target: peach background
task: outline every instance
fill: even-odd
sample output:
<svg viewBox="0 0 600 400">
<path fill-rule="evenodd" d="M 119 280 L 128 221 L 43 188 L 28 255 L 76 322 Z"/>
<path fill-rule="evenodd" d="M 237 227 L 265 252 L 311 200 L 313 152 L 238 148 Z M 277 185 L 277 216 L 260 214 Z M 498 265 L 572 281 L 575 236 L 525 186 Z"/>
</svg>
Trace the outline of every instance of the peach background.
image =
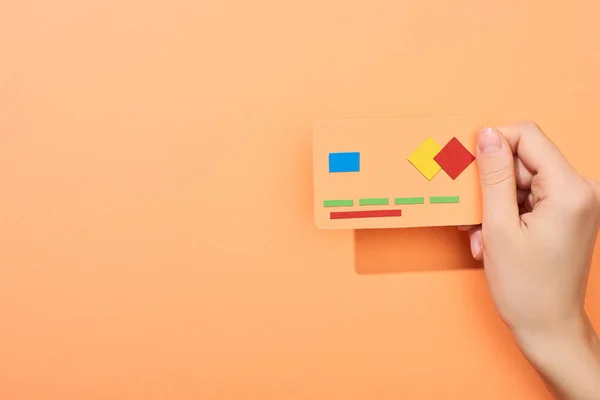
<svg viewBox="0 0 600 400">
<path fill-rule="evenodd" d="M 475 154 L 477 132 L 481 127 L 481 120 L 465 118 L 395 118 L 390 119 L 340 119 L 316 121 L 314 130 L 313 143 L 314 208 L 316 226 L 321 229 L 359 229 L 475 225 L 481 223 L 481 197 L 476 162 L 471 163 L 454 181 L 442 168 L 429 182 L 407 159 L 429 136 L 442 148 L 455 136 L 471 153 Z M 360 171 L 355 173 L 329 173 L 329 153 L 340 151 L 360 151 Z M 330 211 L 370 210 L 393 209 L 402 210 L 402 217 L 346 219 L 330 220 Z M 425 197 L 425 204 L 399 206 L 394 204 L 394 197 Z M 442 204 L 429 204 L 429 196 L 460 196 L 460 203 Z M 354 207 L 324 207 L 323 201 L 330 199 L 354 199 Z M 388 198 L 389 206 L 359 206 L 359 198 Z"/>
<path fill-rule="evenodd" d="M 362 258 L 362 273 L 357 273 L 353 248 L 375 243 L 379 232 L 361 238 L 345 231 L 317 231 L 312 218 L 311 129 L 313 120 L 323 118 L 477 115 L 492 125 L 528 118 L 538 121 L 582 172 L 600 179 L 597 153 L 600 143 L 596 119 L 600 102 L 600 42 L 596 40 L 600 17 L 600 2 L 593 0 L 548 3 L 542 0 L 489 2 L 474 0 L 335 1 L 209 0 L 3 1 L 0 8 L 0 398 L 7 399 L 482 399 L 547 399 L 543 385 L 519 354 L 495 312 L 480 269 L 381 275 Z M 448 231 L 449 242 L 464 244 L 459 250 L 433 259 L 425 237 L 421 243 L 426 261 L 453 267 L 468 258 L 465 240 Z M 597 326 L 600 321 L 598 261 L 590 283 L 589 309 Z"/>
</svg>

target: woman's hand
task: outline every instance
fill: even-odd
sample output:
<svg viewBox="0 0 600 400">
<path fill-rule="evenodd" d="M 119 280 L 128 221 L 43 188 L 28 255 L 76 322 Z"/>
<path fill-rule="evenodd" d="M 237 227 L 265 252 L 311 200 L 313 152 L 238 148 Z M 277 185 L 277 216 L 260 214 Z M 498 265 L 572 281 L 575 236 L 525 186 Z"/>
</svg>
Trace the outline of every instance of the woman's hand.
<svg viewBox="0 0 600 400">
<path fill-rule="evenodd" d="M 500 314 L 512 331 L 523 352 L 544 378 L 557 397 L 568 399 L 600 399 L 600 352 L 596 337 L 584 310 L 584 305 L 588 276 L 600 220 L 600 185 L 580 176 L 538 126 L 532 123 L 523 123 L 512 126 L 486 129 L 479 133 L 476 159 L 479 170 L 483 201 L 483 226 L 468 228 L 474 257 L 483 261 L 485 272 L 493 299 Z"/>
</svg>

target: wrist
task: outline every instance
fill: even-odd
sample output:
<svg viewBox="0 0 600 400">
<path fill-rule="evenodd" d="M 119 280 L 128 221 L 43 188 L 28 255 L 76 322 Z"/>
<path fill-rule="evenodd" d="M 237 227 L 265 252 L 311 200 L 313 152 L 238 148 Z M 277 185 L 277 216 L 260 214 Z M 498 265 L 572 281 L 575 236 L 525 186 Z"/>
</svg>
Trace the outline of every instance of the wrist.
<svg viewBox="0 0 600 400">
<path fill-rule="evenodd" d="M 511 326 L 511 331 L 517 343 L 523 352 L 535 352 L 537 348 L 549 342 L 575 341 L 583 343 L 588 335 L 588 317 L 583 313 L 582 315 L 574 315 L 567 319 L 562 319 L 558 321 L 530 324 L 526 326 Z"/>
<path fill-rule="evenodd" d="M 582 350 L 591 351 L 600 355 L 600 343 L 590 321 L 584 311 L 582 313 L 562 322 L 549 325 L 531 328 L 512 328 L 512 332 L 522 352 L 529 358 L 544 358 L 549 347 L 560 349 Z"/>
<path fill-rule="evenodd" d="M 578 398 L 585 399 L 596 399 L 600 390 L 600 345 L 596 334 L 587 316 L 583 312 L 582 315 L 567 321 L 547 327 L 531 329 L 513 329 L 514 336 L 522 352 L 537 371 L 557 398 L 564 399 Z"/>
</svg>

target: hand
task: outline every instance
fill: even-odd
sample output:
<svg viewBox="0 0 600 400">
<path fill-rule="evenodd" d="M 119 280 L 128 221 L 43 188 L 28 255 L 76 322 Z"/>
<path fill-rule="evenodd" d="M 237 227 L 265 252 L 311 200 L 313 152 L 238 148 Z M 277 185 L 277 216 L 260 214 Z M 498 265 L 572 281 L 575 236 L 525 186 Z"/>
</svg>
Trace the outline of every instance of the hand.
<svg viewBox="0 0 600 400">
<path fill-rule="evenodd" d="M 511 330 L 524 353 L 544 378 L 557 396 L 570 399 L 600 399 L 600 352 L 594 332 L 584 310 L 584 303 L 590 265 L 600 221 L 600 185 L 580 176 L 538 126 L 532 123 L 523 123 L 498 129 L 488 128 L 479 133 L 476 159 L 479 170 L 483 202 L 483 226 L 468 228 L 474 257 L 483 261 L 485 273 L 494 302 L 501 316 Z"/>
</svg>

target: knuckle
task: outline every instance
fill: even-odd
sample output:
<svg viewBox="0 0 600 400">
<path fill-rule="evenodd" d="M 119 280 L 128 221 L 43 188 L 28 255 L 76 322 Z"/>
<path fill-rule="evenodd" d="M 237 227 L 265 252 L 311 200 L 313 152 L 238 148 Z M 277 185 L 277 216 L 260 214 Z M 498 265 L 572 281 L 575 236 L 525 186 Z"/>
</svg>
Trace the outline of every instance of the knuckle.
<svg viewBox="0 0 600 400">
<path fill-rule="evenodd" d="M 531 181 L 530 192 L 534 194 L 539 193 L 543 193 L 545 185 L 539 175 L 535 175 Z"/>
<path fill-rule="evenodd" d="M 533 121 L 529 120 L 525 120 L 520 123 L 521 126 L 526 130 L 539 132 L 543 132 L 541 128 L 538 124 Z"/>
<path fill-rule="evenodd" d="M 491 168 L 481 173 L 480 177 L 482 185 L 489 186 L 503 185 L 504 184 L 512 179 L 515 173 L 509 168 L 503 167 L 497 167 L 495 168 Z"/>
<path fill-rule="evenodd" d="M 572 214 L 591 217 L 598 212 L 599 204 L 594 192 L 586 185 L 579 185 L 577 188 L 572 190 L 570 195 L 565 196 L 565 206 Z"/>
<path fill-rule="evenodd" d="M 592 191 L 599 202 L 600 202 L 600 183 L 592 179 L 586 178 L 585 180 L 588 185 Z"/>
</svg>

